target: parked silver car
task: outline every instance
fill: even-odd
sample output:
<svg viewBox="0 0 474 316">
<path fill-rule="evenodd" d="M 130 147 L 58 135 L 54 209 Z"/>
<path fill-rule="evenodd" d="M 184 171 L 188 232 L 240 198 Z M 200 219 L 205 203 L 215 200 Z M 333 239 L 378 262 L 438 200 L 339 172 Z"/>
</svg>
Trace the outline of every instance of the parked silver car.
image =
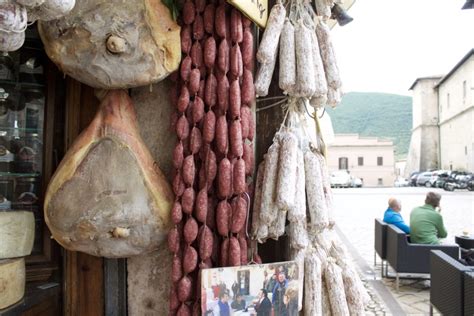
<svg viewBox="0 0 474 316">
<path fill-rule="evenodd" d="M 422 172 L 422 173 L 418 175 L 416 183 L 417 186 L 424 186 L 431 187 L 430 178 L 431 180 L 432 172 Z"/>
</svg>

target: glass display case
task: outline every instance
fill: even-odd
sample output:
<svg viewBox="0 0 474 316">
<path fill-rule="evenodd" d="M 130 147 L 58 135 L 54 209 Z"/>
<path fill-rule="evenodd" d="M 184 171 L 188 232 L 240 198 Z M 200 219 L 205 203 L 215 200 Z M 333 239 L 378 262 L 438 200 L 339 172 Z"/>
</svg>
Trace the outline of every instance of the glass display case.
<svg viewBox="0 0 474 316">
<path fill-rule="evenodd" d="M 45 94 L 44 53 L 40 47 L 36 47 L 30 43 L 26 43 L 20 50 L 10 53 L 1 53 L 0 60 L 0 211 L 13 212 L 19 210 L 28 210 L 34 213 L 36 222 L 35 239 L 32 255 L 43 253 L 43 216 L 41 204 L 43 168 L 43 150 L 45 106 Z"/>
</svg>

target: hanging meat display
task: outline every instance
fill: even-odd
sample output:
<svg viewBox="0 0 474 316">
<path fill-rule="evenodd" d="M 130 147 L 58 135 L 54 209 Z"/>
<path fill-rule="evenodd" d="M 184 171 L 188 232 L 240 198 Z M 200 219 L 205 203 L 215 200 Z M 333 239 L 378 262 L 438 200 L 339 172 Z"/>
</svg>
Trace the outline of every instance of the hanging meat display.
<svg viewBox="0 0 474 316">
<path fill-rule="evenodd" d="M 107 1 L 91 0 L 83 0 L 78 2 L 72 11 L 66 16 L 57 20 L 46 22 L 42 20 L 39 24 L 39 31 L 47 53 L 50 58 L 62 71 L 81 82 L 93 87 L 110 89 L 136 87 L 158 82 L 177 69 L 180 61 L 180 53 L 179 38 L 180 28 L 172 19 L 169 9 L 159 0 L 124 1 L 120 0 Z"/>
<path fill-rule="evenodd" d="M 153 251 L 165 240 L 170 226 L 170 214 L 173 198 L 172 189 L 150 155 L 139 134 L 135 111 L 127 93 L 122 90 L 112 90 L 106 94 L 94 119 L 76 140 L 63 159 L 50 182 L 46 194 L 44 205 L 45 220 L 54 238 L 66 249 L 85 252 L 96 256 L 113 257 L 127 257 Z"/>
<path fill-rule="evenodd" d="M 254 99 L 253 74 L 253 37 L 250 27 L 251 23 L 237 10 L 223 1 L 216 3 L 212 1 L 187 0 L 184 4 L 182 14 L 181 46 L 183 57 L 180 67 L 179 78 L 172 96 L 176 107 L 176 131 L 179 141 L 174 151 L 175 176 L 173 186 L 176 197 L 172 212 L 174 227 L 168 236 L 169 248 L 174 254 L 170 306 L 170 314 L 185 315 L 200 313 L 200 269 L 221 266 L 235 266 L 247 264 L 248 241 L 246 234 L 247 215 L 250 201 L 248 192 L 253 170 L 253 139 L 255 127 L 251 109 Z"/>
</svg>

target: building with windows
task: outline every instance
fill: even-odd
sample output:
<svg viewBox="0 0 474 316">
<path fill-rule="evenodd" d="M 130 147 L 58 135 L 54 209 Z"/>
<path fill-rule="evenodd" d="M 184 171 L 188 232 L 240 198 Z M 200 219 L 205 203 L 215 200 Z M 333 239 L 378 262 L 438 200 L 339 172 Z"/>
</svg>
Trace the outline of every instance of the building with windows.
<svg viewBox="0 0 474 316">
<path fill-rule="evenodd" d="M 395 170 L 394 147 L 392 141 L 380 139 L 375 137 L 362 137 L 357 134 L 336 134 L 334 140 L 328 147 L 328 167 L 330 172 L 338 170 L 348 170 L 352 176 L 362 178 L 364 186 L 392 186 L 395 179 Z"/>
<path fill-rule="evenodd" d="M 474 49 L 471 49 L 455 66 L 449 73 L 444 76 L 417 78 L 410 88 L 413 92 L 413 122 L 412 135 L 405 173 L 405 177 L 415 171 L 422 171 L 436 169 L 474 171 Z"/>
</svg>

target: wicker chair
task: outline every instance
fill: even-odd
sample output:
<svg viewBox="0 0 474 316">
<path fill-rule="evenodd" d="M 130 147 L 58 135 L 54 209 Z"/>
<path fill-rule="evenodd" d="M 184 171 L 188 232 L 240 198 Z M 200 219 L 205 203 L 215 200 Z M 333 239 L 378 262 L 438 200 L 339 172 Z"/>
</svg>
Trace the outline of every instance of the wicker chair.
<svg viewBox="0 0 474 316">
<path fill-rule="evenodd" d="M 377 254 L 381 259 L 381 273 L 382 279 L 384 276 L 384 262 L 385 264 L 385 275 L 387 274 L 386 253 L 387 226 L 388 224 L 384 222 L 379 218 L 375 218 L 374 235 L 374 266 L 376 266 L 376 262 Z"/>
<path fill-rule="evenodd" d="M 470 315 L 474 314 L 474 303 L 471 301 L 474 296 L 474 272 L 473 268 L 462 264 L 445 253 L 439 250 L 433 250 L 430 255 L 431 275 L 430 300 L 430 315 L 433 315 L 433 306 L 441 313 L 445 315 L 451 315 L 455 316 Z M 466 273 L 472 271 L 470 276 Z M 466 288 L 470 286 L 470 291 Z"/>
<path fill-rule="evenodd" d="M 413 244 L 409 243 L 409 239 L 406 234 L 394 225 L 388 225 L 387 232 L 387 261 L 396 273 L 396 289 L 399 290 L 399 274 L 403 273 L 426 274 L 430 274 L 430 250 L 440 250 L 447 254 L 453 258 L 458 259 L 459 257 L 459 247 L 456 245 L 441 245 L 419 244 Z"/>
</svg>

